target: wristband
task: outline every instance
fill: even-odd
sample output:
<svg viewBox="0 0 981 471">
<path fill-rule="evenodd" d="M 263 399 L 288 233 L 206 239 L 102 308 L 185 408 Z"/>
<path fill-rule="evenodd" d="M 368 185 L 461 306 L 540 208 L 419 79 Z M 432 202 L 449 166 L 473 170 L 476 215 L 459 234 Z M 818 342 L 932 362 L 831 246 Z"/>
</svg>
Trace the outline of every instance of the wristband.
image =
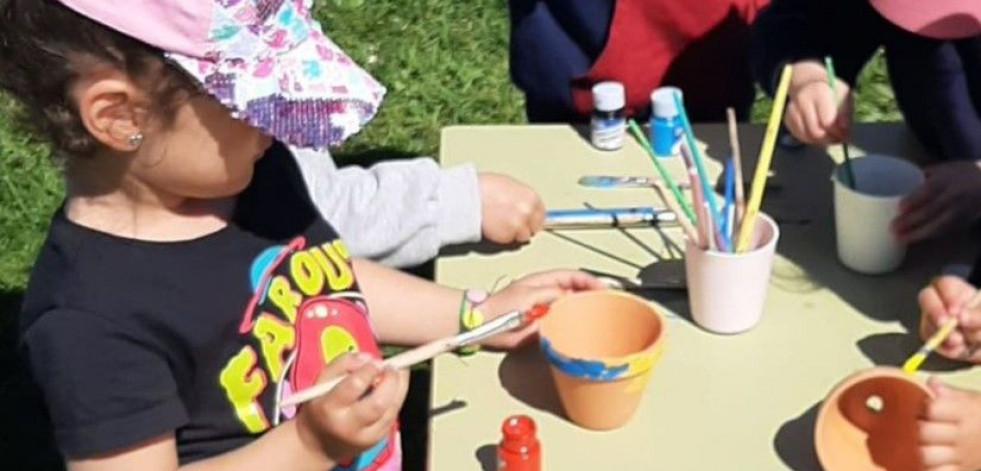
<svg viewBox="0 0 981 471">
<path fill-rule="evenodd" d="M 464 333 L 483 325 L 485 318 L 484 314 L 476 307 L 485 302 L 488 297 L 488 292 L 481 290 L 468 289 L 464 291 L 461 301 L 459 313 L 459 329 L 460 333 Z M 480 345 L 469 345 L 458 349 L 457 353 L 462 356 L 469 356 L 479 351 Z"/>
</svg>

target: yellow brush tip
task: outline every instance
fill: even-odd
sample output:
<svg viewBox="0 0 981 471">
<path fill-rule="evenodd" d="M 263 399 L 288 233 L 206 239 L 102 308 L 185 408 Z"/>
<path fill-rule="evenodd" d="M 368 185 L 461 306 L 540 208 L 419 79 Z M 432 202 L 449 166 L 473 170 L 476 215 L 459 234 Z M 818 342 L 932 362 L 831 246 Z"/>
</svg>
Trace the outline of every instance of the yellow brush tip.
<svg viewBox="0 0 981 471">
<path fill-rule="evenodd" d="M 907 360 L 904 364 L 902 369 L 907 373 L 911 374 L 915 373 L 926 359 L 926 354 L 918 353 Z"/>
</svg>

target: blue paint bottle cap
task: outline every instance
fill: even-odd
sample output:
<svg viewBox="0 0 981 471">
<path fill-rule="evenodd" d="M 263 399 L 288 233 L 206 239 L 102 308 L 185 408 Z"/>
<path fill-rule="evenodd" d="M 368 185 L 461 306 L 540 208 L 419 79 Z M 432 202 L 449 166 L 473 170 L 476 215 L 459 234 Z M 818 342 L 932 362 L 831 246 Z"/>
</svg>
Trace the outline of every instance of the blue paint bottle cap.
<svg viewBox="0 0 981 471">
<path fill-rule="evenodd" d="M 652 111 L 654 116 L 658 118 L 668 119 L 677 117 L 679 112 L 675 104 L 674 95 L 682 93 L 680 89 L 676 87 L 661 87 L 654 90 L 651 95 Z"/>
</svg>

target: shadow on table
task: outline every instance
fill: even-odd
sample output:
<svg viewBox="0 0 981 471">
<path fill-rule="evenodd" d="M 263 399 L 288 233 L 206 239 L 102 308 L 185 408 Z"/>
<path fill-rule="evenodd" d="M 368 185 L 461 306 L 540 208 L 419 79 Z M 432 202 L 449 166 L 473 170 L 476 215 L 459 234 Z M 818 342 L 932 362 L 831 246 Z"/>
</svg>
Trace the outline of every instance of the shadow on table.
<svg viewBox="0 0 981 471">
<path fill-rule="evenodd" d="M 877 366 L 886 366 L 901 367 L 906 360 L 922 346 L 922 341 L 916 336 L 912 334 L 894 333 L 881 333 L 867 336 L 857 342 L 858 349 Z M 921 367 L 923 372 L 948 372 L 971 368 L 970 364 L 946 359 L 938 355 L 931 355 Z"/>
<path fill-rule="evenodd" d="M 513 397 L 528 406 L 538 410 L 547 412 L 564 419 L 565 416 L 553 382 L 552 374 L 545 359 L 536 345 L 529 345 L 506 354 L 499 368 L 499 378 L 504 389 Z"/>
<path fill-rule="evenodd" d="M 915 331 L 919 314 L 916 297 L 919 289 L 938 273 L 944 264 L 953 262 L 960 243 L 952 243 L 952 238 L 918 244 L 909 249 L 904 265 L 894 273 L 878 276 L 863 275 L 847 270 L 837 259 L 833 207 L 833 190 L 830 179 L 835 163 L 824 149 L 812 147 L 779 148 L 772 162 L 772 181 L 783 190 L 765 197 L 764 211 L 777 220 L 810 220 L 810 224 L 780 224 L 781 234 L 777 252 L 793 263 L 775 263 L 772 282 L 777 289 L 804 294 L 827 288 L 857 310 L 870 318 L 883 321 L 899 321 L 908 331 Z M 908 154 L 917 146 L 900 128 L 881 125 L 855 128 L 853 139 L 855 146 L 867 152 L 894 155 Z M 751 179 L 754 171 L 756 154 L 762 136 L 757 133 L 752 136 L 742 136 L 744 178 Z M 729 143 L 723 132 L 704 136 L 710 138 L 708 154 L 717 159 L 728 155 Z"/>
<path fill-rule="evenodd" d="M 472 254 L 486 254 L 484 255 L 518 251 L 527 244 L 514 244 L 502 245 L 487 241 L 465 244 L 461 244 L 443 247 L 439 253 L 439 257 L 446 256 L 454 257 L 459 256 L 464 256 Z"/>
<path fill-rule="evenodd" d="M 822 471 L 814 447 L 814 430 L 817 415 L 821 402 L 810 408 L 800 416 L 785 423 L 781 426 L 773 440 L 774 448 L 780 458 L 787 467 L 795 471 Z"/>
<path fill-rule="evenodd" d="M 430 410 L 429 417 L 430 419 L 455 412 L 456 411 L 466 408 L 468 406 L 468 402 L 460 399 L 454 399 L 449 402 L 440 406 L 434 407 Z"/>
<path fill-rule="evenodd" d="M 498 471 L 497 444 L 486 444 L 479 447 L 475 452 L 475 457 L 480 464 L 482 471 Z"/>
</svg>

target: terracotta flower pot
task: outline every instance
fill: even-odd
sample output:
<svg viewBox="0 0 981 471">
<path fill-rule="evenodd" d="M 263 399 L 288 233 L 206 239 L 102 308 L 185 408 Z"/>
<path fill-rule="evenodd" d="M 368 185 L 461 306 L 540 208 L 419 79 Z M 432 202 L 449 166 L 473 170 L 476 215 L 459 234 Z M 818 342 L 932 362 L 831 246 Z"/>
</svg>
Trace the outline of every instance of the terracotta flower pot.
<svg viewBox="0 0 981 471">
<path fill-rule="evenodd" d="M 541 347 L 549 363 L 564 410 L 571 421 L 585 428 L 596 430 L 607 430 L 619 427 L 626 423 L 636 410 L 650 374 L 663 349 L 666 326 L 661 315 L 644 299 L 625 293 L 606 290 L 579 293 L 567 296 L 554 303 L 541 325 Z"/>
<path fill-rule="evenodd" d="M 895 368 L 876 368 L 855 374 L 844 381 L 834 389 L 821 406 L 815 426 L 815 448 L 822 466 L 828 471 L 864 471 L 869 470 L 894 471 L 919 470 L 918 439 L 918 418 L 931 394 L 927 387 Z"/>
</svg>

